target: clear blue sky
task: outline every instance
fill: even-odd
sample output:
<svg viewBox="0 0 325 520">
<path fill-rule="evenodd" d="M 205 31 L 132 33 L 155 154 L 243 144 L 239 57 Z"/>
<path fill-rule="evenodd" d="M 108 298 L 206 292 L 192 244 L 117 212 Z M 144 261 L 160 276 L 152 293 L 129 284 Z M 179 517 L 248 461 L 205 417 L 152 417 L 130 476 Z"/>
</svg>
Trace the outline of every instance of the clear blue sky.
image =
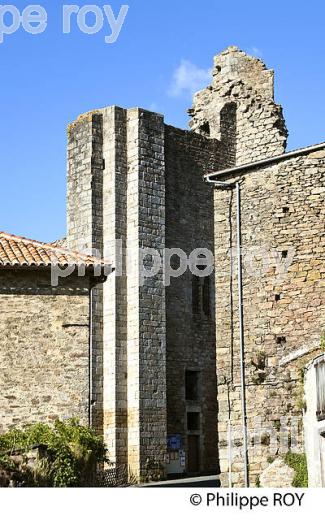
<svg viewBox="0 0 325 520">
<path fill-rule="evenodd" d="M 16 33 L 6 37 L 0 47 L 1 72 L 0 125 L 0 158 L 1 186 L 0 229 L 41 240 L 50 241 L 65 235 L 66 155 L 66 126 L 79 114 L 91 109 L 114 104 L 125 107 L 140 106 L 164 113 L 167 123 L 186 128 L 187 124 L 186 110 L 191 104 L 190 87 L 186 89 L 186 76 L 183 84 L 173 85 L 173 76 L 185 59 L 185 69 L 204 78 L 205 72 L 212 64 L 212 57 L 229 45 L 236 45 L 249 52 L 258 55 L 276 71 L 276 98 L 283 106 L 290 134 L 289 149 L 325 141 L 325 69 L 324 65 L 325 47 L 324 25 L 325 15 L 325 4 L 323 0 L 311 0 L 307 2 L 275 0 L 271 1 L 169 0 L 124 0 L 130 7 L 117 42 L 113 44 L 105 44 L 104 37 L 110 33 L 107 22 L 100 33 L 90 36 L 81 33 L 73 22 L 71 35 L 62 35 L 62 4 L 74 3 L 82 6 L 96 2 L 69 2 L 37 0 L 48 11 L 48 28 L 42 35 L 28 35 L 21 29 Z M 116 14 L 122 2 L 100 0 L 97 5 L 111 4 Z M 21 10 L 30 2 L 13 0 L 13 4 Z"/>
</svg>

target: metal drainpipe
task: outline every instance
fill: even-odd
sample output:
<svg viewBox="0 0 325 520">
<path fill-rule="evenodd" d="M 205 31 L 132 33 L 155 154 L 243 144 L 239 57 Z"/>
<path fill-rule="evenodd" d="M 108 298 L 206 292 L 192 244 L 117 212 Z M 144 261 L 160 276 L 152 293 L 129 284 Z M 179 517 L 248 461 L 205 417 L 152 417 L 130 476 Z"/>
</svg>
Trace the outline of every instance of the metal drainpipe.
<svg viewBox="0 0 325 520">
<path fill-rule="evenodd" d="M 241 200 L 240 183 L 236 182 L 237 208 L 237 254 L 238 266 L 237 264 L 238 272 L 238 295 L 239 327 L 240 349 L 240 360 L 241 382 L 241 393 L 242 415 L 243 445 L 244 479 L 245 487 L 249 487 L 248 462 L 247 433 L 246 401 L 245 380 L 245 355 L 244 332 L 243 294 L 242 275 L 242 260 L 241 225 Z"/>
<path fill-rule="evenodd" d="M 227 429 L 228 447 L 228 487 L 232 489 L 232 432 L 231 415 L 230 396 L 230 392 L 229 383 L 227 384 L 228 402 L 228 425 Z"/>
<path fill-rule="evenodd" d="M 205 178 L 206 182 L 214 185 L 215 189 L 228 190 L 236 186 L 237 204 L 237 252 L 238 260 L 237 264 L 238 276 L 238 302 L 239 328 L 240 350 L 240 363 L 241 385 L 241 397 L 242 419 L 243 447 L 244 480 L 245 487 L 249 487 L 248 460 L 247 426 L 246 405 L 245 361 L 244 325 L 243 300 L 242 269 L 242 258 L 241 251 L 242 247 L 241 238 L 241 202 L 240 181 L 230 183 L 219 181 L 215 181 L 211 179 Z"/>
<path fill-rule="evenodd" d="M 93 300 L 93 290 L 97 285 L 105 283 L 109 274 L 112 274 L 115 270 L 115 268 L 111 268 L 109 273 L 102 275 L 96 279 L 92 279 L 90 282 L 89 291 L 89 378 L 88 401 L 88 419 L 89 427 L 92 428 L 93 424 L 93 417 L 92 410 L 94 402 L 93 397 Z"/>
<path fill-rule="evenodd" d="M 88 412 L 88 419 L 89 427 L 92 428 L 93 422 L 92 414 L 93 398 L 93 290 L 95 285 L 91 283 L 89 293 L 89 388 L 88 403 L 89 407 Z"/>
</svg>

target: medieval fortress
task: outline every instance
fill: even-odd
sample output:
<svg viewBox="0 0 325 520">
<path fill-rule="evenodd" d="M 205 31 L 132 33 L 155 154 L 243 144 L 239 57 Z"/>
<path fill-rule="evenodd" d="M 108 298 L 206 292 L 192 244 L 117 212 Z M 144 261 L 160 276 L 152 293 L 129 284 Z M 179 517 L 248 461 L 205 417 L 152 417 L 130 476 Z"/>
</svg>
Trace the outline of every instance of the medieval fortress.
<svg viewBox="0 0 325 520">
<path fill-rule="evenodd" d="M 113 106 L 81 115 L 68 129 L 67 243 L 47 245 L 0 233 L 0 307 L 3 318 L 0 327 L 0 430 L 25 422 L 77 416 L 105 437 L 111 461 L 124 466 L 141 481 L 162 479 L 169 475 L 220 474 L 222 485 L 284 485 L 290 472 L 281 459 L 287 452 L 306 453 L 310 486 L 325 486 L 325 364 L 323 336 L 325 329 L 325 143 L 286 153 L 287 131 L 281 107 L 274 102 L 274 74 L 257 58 L 248 56 L 236 47 L 230 47 L 214 58 L 212 84 L 194 96 L 189 131 L 166 125 L 162 115 L 138 108 L 126 109 Z M 43 259 L 45 249 L 56 255 L 64 268 L 63 254 L 72 254 L 88 264 L 84 278 L 73 275 L 61 279 L 58 287 L 51 287 L 49 269 L 51 262 Z M 93 260 L 83 253 L 97 250 L 116 271 L 96 281 L 93 275 Z M 144 264 L 149 274 L 156 256 L 167 258 L 172 274 L 167 284 L 163 268 L 140 280 Z M 201 252 L 193 268 L 180 271 L 180 263 L 195 250 Z M 206 268 L 204 251 L 214 252 L 214 269 Z M 129 261 L 128 250 L 136 252 Z M 25 249 L 34 257 L 26 259 Z"/>
</svg>

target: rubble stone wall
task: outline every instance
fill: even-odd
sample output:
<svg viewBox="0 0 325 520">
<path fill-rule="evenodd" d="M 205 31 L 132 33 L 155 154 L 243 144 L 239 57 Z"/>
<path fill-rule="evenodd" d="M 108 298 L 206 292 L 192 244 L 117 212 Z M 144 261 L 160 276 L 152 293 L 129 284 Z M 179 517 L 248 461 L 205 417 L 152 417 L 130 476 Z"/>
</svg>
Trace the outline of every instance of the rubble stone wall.
<svg viewBox="0 0 325 520">
<path fill-rule="evenodd" d="M 268 458 L 289 451 L 290 445 L 299 451 L 304 451 L 302 420 L 303 398 L 303 380 L 302 369 L 321 352 L 320 339 L 325 329 L 325 232 L 324 228 L 325 206 L 325 151 L 321 150 L 299 155 L 262 168 L 253 168 L 241 176 L 241 211 L 246 391 L 250 481 L 253 486 L 256 478 L 268 466 Z M 234 485 L 242 485 L 242 416 L 240 396 L 240 366 L 238 312 L 236 194 L 233 189 L 228 191 L 215 190 L 216 313 L 217 347 L 219 456 L 224 482 L 228 482 L 229 456 L 228 429 L 230 424 L 236 439 L 232 452 L 232 477 Z M 258 449 L 253 438 L 262 430 L 262 442 Z M 229 182 L 237 179 L 229 177 Z M 285 439 L 289 434 L 289 444 Z"/>
<path fill-rule="evenodd" d="M 50 273 L 38 270 L 18 271 L 1 270 L 0 275 L 0 310 L 1 314 L 0 329 L 0 433 L 12 427 L 17 427 L 38 422 L 50 423 L 58 419 L 79 418 L 83 424 L 88 425 L 89 399 L 89 278 L 73 277 L 62 278 L 59 286 L 55 288 L 51 286 Z"/>
<path fill-rule="evenodd" d="M 268 69 L 260 59 L 246 55 L 236 47 L 230 47 L 215 57 L 212 72 L 212 84 L 195 95 L 193 101 L 193 107 L 188 111 L 191 117 L 190 124 L 191 129 L 206 136 L 223 140 L 227 146 L 235 156 L 234 164 L 240 165 L 282 154 L 285 150 L 287 137 L 287 132 L 281 106 L 274 103 L 274 71 Z M 233 129 L 232 136 L 229 132 L 229 127 Z"/>
</svg>

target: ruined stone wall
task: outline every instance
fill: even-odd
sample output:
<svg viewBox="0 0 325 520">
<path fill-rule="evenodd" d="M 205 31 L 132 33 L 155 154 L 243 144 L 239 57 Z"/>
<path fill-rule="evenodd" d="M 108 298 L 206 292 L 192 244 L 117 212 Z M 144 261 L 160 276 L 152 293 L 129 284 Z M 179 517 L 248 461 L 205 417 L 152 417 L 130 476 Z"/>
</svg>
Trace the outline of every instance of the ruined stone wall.
<svg viewBox="0 0 325 520">
<path fill-rule="evenodd" d="M 71 277 L 62 279 L 58 288 L 51 287 L 49 272 L 0 270 L 0 311 L 1 315 L 0 328 L 0 433 L 11 427 L 38 422 L 50 423 L 57 419 L 78 417 L 84 425 L 88 425 L 89 360 L 89 278 Z"/>
<path fill-rule="evenodd" d="M 250 484 L 254 485 L 259 474 L 267 467 L 271 457 L 284 453 L 297 442 L 297 450 L 304 451 L 302 428 L 303 388 L 301 368 L 320 353 L 320 337 L 325 328 L 325 235 L 324 231 L 325 203 L 325 151 L 313 151 L 293 158 L 288 158 L 270 166 L 251 170 L 242 176 L 241 190 L 243 279 L 247 418 L 249 441 L 249 462 Z M 234 486 L 243 485 L 242 445 L 238 313 L 237 259 L 235 250 L 237 237 L 236 220 L 236 194 L 231 191 L 215 191 L 216 306 L 219 452 L 223 483 L 227 485 L 229 458 L 228 428 L 230 420 L 236 442 L 232 448 L 232 481 Z M 258 448 L 257 441 L 252 439 L 261 433 L 258 420 L 262 429 L 262 443 Z M 285 441 L 289 433 L 289 446 Z M 299 432 L 295 429 L 299 422 Z"/>
<path fill-rule="evenodd" d="M 282 113 L 282 108 L 274 102 L 274 75 L 273 70 L 268 70 L 261 60 L 247 55 L 236 47 L 230 47 L 214 58 L 212 85 L 194 95 L 193 106 L 189 111 L 191 117 L 190 124 L 191 129 L 206 136 L 222 140 L 229 149 L 229 157 L 232 158 L 232 163 L 225 164 L 224 168 L 236 164 L 243 164 L 281 154 L 285 151 L 287 132 Z"/>
<path fill-rule="evenodd" d="M 193 275 L 189 269 L 182 275 L 171 279 L 170 286 L 166 287 L 167 331 L 167 395 L 168 435 L 181 434 L 184 448 L 188 458 L 187 435 L 191 433 L 187 425 L 187 412 L 197 412 L 200 416 L 200 424 L 195 433 L 200 434 L 200 471 L 207 473 L 217 472 L 217 424 L 215 337 L 214 287 L 214 272 L 209 276 L 210 292 L 210 315 L 204 313 L 201 304 L 199 309 L 193 310 Z M 203 175 L 218 168 L 223 161 L 225 151 L 217 140 L 208 140 L 200 135 L 166 126 L 165 131 L 166 185 L 166 248 L 181 248 L 189 256 L 196 248 L 205 248 L 213 252 L 214 248 L 213 217 L 213 191 L 203 181 Z M 185 391 L 185 370 L 199 371 L 199 395 L 197 400 L 193 401 L 186 400 Z M 172 257 L 171 264 L 173 269 L 177 269 L 177 257 Z M 186 460 L 186 470 L 190 466 Z"/>
</svg>

